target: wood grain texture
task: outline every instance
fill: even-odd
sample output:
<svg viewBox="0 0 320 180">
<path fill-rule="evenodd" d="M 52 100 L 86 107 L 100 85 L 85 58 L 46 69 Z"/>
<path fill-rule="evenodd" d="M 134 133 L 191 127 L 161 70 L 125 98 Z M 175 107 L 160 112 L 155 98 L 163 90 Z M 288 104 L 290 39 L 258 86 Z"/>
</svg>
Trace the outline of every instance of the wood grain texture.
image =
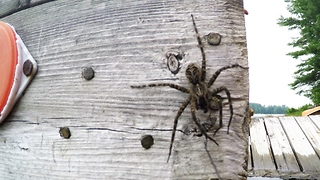
<svg viewBox="0 0 320 180">
<path fill-rule="evenodd" d="M 29 8 L 46 3 L 55 0 L 0 0 L 0 18 L 2 18 L 9 15 L 26 9 Z"/>
<path fill-rule="evenodd" d="M 277 170 L 281 173 L 299 172 L 300 171 L 299 166 L 293 152 L 287 137 L 282 127 L 278 118 L 265 118 L 265 123 L 268 134 L 270 140 L 270 144 L 273 152 Z"/>
<path fill-rule="evenodd" d="M 180 118 L 170 162 L 166 163 L 174 117 L 187 95 L 170 88 L 163 87 L 139 89 L 132 89 L 129 85 L 135 85 L 159 82 L 166 82 L 188 87 L 184 72 L 188 63 L 195 62 L 201 65 L 201 55 L 193 28 L 190 14 L 193 14 L 201 37 L 211 32 L 216 32 L 222 35 L 222 43 L 218 46 L 210 46 L 205 43 L 205 50 L 207 58 L 207 79 L 218 69 L 223 66 L 235 63 L 247 66 L 247 53 L 242 1 L 235 0 L 193 1 L 143 1 L 59 0 L 33 7 L 13 14 L 2 19 L 14 26 L 38 64 L 39 71 L 9 116 L 0 127 L 0 179 L 113 179 L 208 179 L 217 177 L 204 148 L 205 137 L 198 137 L 181 133 L 184 129 L 193 125 L 189 107 L 185 111 Z M 248 135 L 247 111 L 248 107 L 248 70 L 233 68 L 221 73 L 213 87 L 226 86 L 231 92 L 235 114 L 228 135 L 226 126 L 229 119 L 228 105 L 224 105 L 223 128 L 213 137 L 221 146 L 209 142 L 208 147 L 222 179 L 246 179 Z M 173 50 L 178 50 L 184 53 L 179 74 L 173 75 L 167 68 L 165 54 Z M 146 150 L 140 144 L 141 136 L 151 134 L 155 140 L 153 147 Z M 81 72 L 86 67 L 92 67 L 95 71 L 95 76 L 90 82 L 82 78 Z M 62 139 L 59 134 L 59 127 L 70 127 L 72 135 L 70 139 Z M 207 119 L 208 115 L 200 111 L 196 113 L 200 120 Z M 225 94 L 221 93 L 222 97 L 226 98 Z"/>
<path fill-rule="evenodd" d="M 267 135 L 263 121 L 263 119 L 252 119 L 251 125 L 250 128 L 250 138 L 251 144 L 250 142 L 251 148 L 252 158 L 254 170 L 254 176 L 259 176 L 267 174 L 271 170 L 276 170 L 275 165 L 271 155 L 271 149 L 269 144 L 269 140 Z"/>
<path fill-rule="evenodd" d="M 249 176 L 256 176 L 279 177 L 285 179 L 295 178 L 296 179 L 319 179 L 320 156 L 319 155 L 319 129 L 317 125 L 320 121 L 318 114 L 317 116 L 301 117 L 271 117 L 252 119 L 252 122 L 250 130 L 250 143 L 253 163 L 253 167 L 249 168 Z M 268 160 L 264 158 L 268 156 Z"/>
</svg>

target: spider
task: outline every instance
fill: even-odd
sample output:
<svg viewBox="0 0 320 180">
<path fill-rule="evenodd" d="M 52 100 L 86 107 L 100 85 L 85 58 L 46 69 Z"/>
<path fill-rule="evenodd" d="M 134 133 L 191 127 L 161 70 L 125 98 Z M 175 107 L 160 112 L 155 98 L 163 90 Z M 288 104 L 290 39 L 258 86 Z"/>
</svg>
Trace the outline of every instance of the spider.
<svg viewBox="0 0 320 180">
<path fill-rule="evenodd" d="M 167 162 L 169 161 L 171 154 L 176 131 L 179 118 L 187 106 L 190 104 L 191 112 L 192 119 L 199 129 L 202 135 L 214 142 L 217 145 L 219 145 L 214 139 L 207 135 L 207 131 L 203 125 L 197 120 L 196 116 L 195 111 L 199 109 L 203 110 L 205 114 L 209 110 L 219 110 L 219 127 L 215 130 L 214 135 L 222 126 L 222 98 L 217 94 L 223 91 L 226 93 L 228 99 L 230 114 L 227 133 L 229 133 L 229 127 L 233 117 L 233 109 L 231 100 L 231 96 L 229 90 L 224 86 L 222 86 L 212 90 L 208 90 L 214 83 L 216 79 L 222 71 L 231 68 L 239 67 L 245 69 L 248 67 L 244 67 L 238 64 L 234 64 L 227 66 L 222 67 L 215 72 L 208 82 L 205 81 L 206 75 L 206 59 L 202 42 L 195 23 L 193 15 L 191 14 L 194 29 L 202 57 L 202 66 L 200 67 L 195 63 L 190 63 L 187 67 L 185 73 L 186 77 L 190 83 L 189 89 L 175 84 L 169 83 L 157 83 L 144 85 L 132 86 L 130 87 L 133 88 L 158 87 L 165 86 L 181 91 L 181 92 L 189 94 L 188 98 L 183 102 L 175 117 L 174 122 L 169 151 Z"/>
</svg>

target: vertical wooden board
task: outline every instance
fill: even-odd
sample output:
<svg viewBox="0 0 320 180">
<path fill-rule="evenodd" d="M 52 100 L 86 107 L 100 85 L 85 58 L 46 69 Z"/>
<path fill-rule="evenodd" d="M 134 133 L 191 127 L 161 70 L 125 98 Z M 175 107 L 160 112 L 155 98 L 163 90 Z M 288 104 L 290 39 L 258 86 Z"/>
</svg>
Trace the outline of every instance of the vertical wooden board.
<svg viewBox="0 0 320 180">
<path fill-rule="evenodd" d="M 270 117 L 272 118 L 266 118 L 264 119 L 265 123 L 268 133 L 274 156 L 277 165 L 278 171 L 283 172 L 300 172 L 299 166 L 295 157 L 293 153 L 292 149 L 285 133 L 280 123 L 278 118 L 274 117 Z"/>
<path fill-rule="evenodd" d="M 294 118 L 295 117 L 279 117 L 285 131 L 288 137 L 293 149 L 295 152 L 297 156 L 298 160 L 301 164 L 304 172 L 315 172 L 319 171 L 319 166 L 317 165 L 319 160 L 314 150 L 299 126 Z"/>
<path fill-rule="evenodd" d="M 264 125 L 264 121 L 261 117 L 256 119 L 252 119 L 250 130 L 250 138 L 251 142 L 250 142 L 252 149 L 253 167 L 254 171 L 258 173 L 255 174 L 262 176 L 264 171 L 276 170 L 275 165 L 271 157 L 271 154 L 270 147 Z M 259 173 L 261 172 L 262 174 Z"/>
<path fill-rule="evenodd" d="M 219 68 L 235 63 L 247 66 L 246 41 L 242 1 L 233 0 L 229 1 L 220 0 L 210 1 L 116 1 L 58 0 L 18 12 L 2 19 L 14 26 L 33 56 L 38 61 L 39 71 L 10 115 L 1 126 L 0 137 L 0 152 L 1 156 L 0 171 L 0 179 L 35 179 L 43 177 L 51 179 L 206 179 L 217 177 L 204 149 L 204 138 L 185 135 L 182 131 L 192 123 L 189 106 L 180 118 L 171 160 L 166 164 L 170 142 L 173 120 L 180 106 L 187 95 L 168 88 L 131 89 L 130 85 L 160 82 L 168 82 L 188 87 L 184 72 L 190 62 L 201 64 L 201 56 L 192 23 L 190 13 L 194 15 L 202 40 L 204 35 L 214 32 L 222 34 L 222 43 L 218 46 L 204 45 L 207 61 L 207 79 Z M 230 90 L 233 101 L 234 117 L 230 127 L 230 134 L 226 132 L 229 116 L 228 104 L 224 106 L 223 127 L 213 138 L 219 142 L 219 147 L 209 141 L 209 150 L 223 179 L 246 179 L 247 150 L 248 140 L 245 130 L 248 99 L 248 70 L 236 68 L 222 72 L 212 88 L 224 85 Z M 166 53 L 173 50 L 178 50 L 184 53 L 180 71 L 175 75 L 168 70 L 166 60 Z M 144 149 L 140 143 L 141 136 L 151 134 L 155 140 L 154 145 L 149 149 Z M 95 77 L 89 81 L 83 80 L 81 72 L 86 67 L 92 67 L 95 71 Z M 59 127 L 68 126 L 72 134 L 71 139 L 63 139 L 58 135 Z M 197 112 L 200 120 L 207 119 L 208 113 Z M 225 100 L 227 95 L 220 93 Z"/>
<path fill-rule="evenodd" d="M 295 118 L 298 123 L 309 141 L 317 154 L 318 158 L 320 154 L 320 131 L 318 128 L 312 121 L 308 116 L 304 116 L 306 117 L 297 117 Z M 318 159 L 318 167 L 320 167 L 320 159 Z"/>
</svg>

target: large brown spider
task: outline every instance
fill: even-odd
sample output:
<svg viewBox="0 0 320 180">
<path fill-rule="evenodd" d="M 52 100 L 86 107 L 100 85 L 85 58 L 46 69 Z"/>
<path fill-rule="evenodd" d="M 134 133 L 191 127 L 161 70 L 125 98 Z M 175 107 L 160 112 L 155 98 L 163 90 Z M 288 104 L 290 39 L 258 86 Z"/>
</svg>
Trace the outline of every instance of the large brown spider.
<svg viewBox="0 0 320 180">
<path fill-rule="evenodd" d="M 191 15 L 194 28 L 199 46 L 202 56 L 202 64 L 201 69 L 197 64 L 193 63 L 189 64 L 187 67 L 185 74 L 187 78 L 190 83 L 189 89 L 175 84 L 167 83 L 158 83 L 143 85 L 135 86 L 131 86 L 131 88 L 157 87 L 162 86 L 168 86 L 172 88 L 176 89 L 182 92 L 189 94 L 188 98 L 184 101 L 175 117 L 168 157 L 167 162 L 168 162 L 170 158 L 176 131 L 178 122 L 178 119 L 182 113 L 189 104 L 191 105 L 191 112 L 192 118 L 194 122 L 200 130 L 201 134 L 203 134 L 206 138 L 211 140 L 218 145 L 218 144 L 212 137 L 208 136 L 207 131 L 203 125 L 198 121 L 195 114 L 195 110 L 202 109 L 206 113 L 209 109 L 214 111 L 219 109 L 219 127 L 215 130 L 214 135 L 222 126 L 222 98 L 217 94 L 223 91 L 226 93 L 229 102 L 230 116 L 227 133 L 229 132 L 229 128 L 231 121 L 233 117 L 233 109 L 231 100 L 231 96 L 229 90 L 224 86 L 222 86 L 213 90 L 208 90 L 213 84 L 218 76 L 222 71 L 230 68 L 239 67 L 244 69 L 248 69 L 238 64 L 234 64 L 227 66 L 222 67 L 215 72 L 208 82 L 205 82 L 206 72 L 206 60 L 202 42 L 195 23 L 193 15 Z"/>
</svg>

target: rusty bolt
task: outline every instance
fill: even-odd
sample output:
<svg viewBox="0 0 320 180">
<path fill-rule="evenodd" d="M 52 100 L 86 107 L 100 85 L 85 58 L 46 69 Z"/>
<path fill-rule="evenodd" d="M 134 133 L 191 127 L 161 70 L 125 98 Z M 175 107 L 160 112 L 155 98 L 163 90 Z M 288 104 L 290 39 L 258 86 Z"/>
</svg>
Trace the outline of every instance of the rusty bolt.
<svg viewBox="0 0 320 180">
<path fill-rule="evenodd" d="M 91 80 L 94 76 L 94 72 L 93 68 L 89 67 L 87 67 L 83 70 L 82 74 L 83 78 L 87 80 Z"/>
<path fill-rule="evenodd" d="M 221 40 L 221 35 L 217 33 L 210 33 L 204 37 L 206 38 L 208 44 L 217 46 L 218 45 L 220 44 Z"/>
<path fill-rule="evenodd" d="M 144 135 L 143 137 L 142 135 L 141 142 L 142 147 L 146 148 L 144 149 L 148 149 L 154 144 L 154 140 L 152 136 L 150 135 Z"/>
<path fill-rule="evenodd" d="M 29 59 L 25 61 L 23 65 L 23 71 L 24 75 L 28 76 L 31 75 L 33 68 L 33 64 Z"/>
<path fill-rule="evenodd" d="M 69 139 L 71 137 L 71 133 L 69 128 L 67 127 L 61 127 L 59 131 L 61 137 L 66 138 L 64 139 Z"/>
</svg>

